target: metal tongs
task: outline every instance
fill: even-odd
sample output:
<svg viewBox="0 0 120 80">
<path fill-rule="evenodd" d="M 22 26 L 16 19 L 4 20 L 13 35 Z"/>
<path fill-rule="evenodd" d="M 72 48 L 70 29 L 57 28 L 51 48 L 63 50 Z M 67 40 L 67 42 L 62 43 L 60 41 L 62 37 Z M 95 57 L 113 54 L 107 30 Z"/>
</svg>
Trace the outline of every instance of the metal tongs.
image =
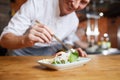
<svg viewBox="0 0 120 80">
<path fill-rule="evenodd" d="M 63 46 L 66 51 L 70 50 L 71 48 L 61 41 L 57 36 L 53 34 L 52 36 Z M 38 20 L 34 21 L 38 24 L 41 24 Z"/>
</svg>

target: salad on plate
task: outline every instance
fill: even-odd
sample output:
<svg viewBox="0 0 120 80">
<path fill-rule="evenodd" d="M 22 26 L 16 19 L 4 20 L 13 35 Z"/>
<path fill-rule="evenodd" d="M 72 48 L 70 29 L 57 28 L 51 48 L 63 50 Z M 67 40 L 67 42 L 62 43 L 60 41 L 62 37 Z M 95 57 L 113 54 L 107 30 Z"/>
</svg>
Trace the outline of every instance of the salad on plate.
<svg viewBox="0 0 120 80">
<path fill-rule="evenodd" d="M 79 54 L 76 50 L 72 49 L 66 52 L 60 51 L 62 52 L 57 53 L 57 54 L 53 59 L 52 64 L 62 64 L 71 63 L 78 60 L 79 56 Z"/>
<path fill-rule="evenodd" d="M 55 57 L 50 59 L 43 59 L 38 61 L 38 63 L 45 67 L 57 70 L 67 69 L 79 66 L 84 64 L 88 62 L 89 60 L 90 62 L 90 58 L 80 57 L 78 52 L 76 51 L 78 50 L 72 49 L 69 50 L 65 52 L 64 51 L 60 51 L 59 53 L 57 53 Z"/>
</svg>

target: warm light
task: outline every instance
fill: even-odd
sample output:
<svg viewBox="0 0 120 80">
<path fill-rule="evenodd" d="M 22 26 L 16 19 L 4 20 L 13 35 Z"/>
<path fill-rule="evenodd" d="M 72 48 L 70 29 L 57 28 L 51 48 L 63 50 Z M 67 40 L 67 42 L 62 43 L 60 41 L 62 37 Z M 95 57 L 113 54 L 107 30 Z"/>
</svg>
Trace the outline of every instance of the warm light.
<svg viewBox="0 0 120 80">
<path fill-rule="evenodd" d="M 104 37 L 108 37 L 108 34 L 106 33 L 105 32 Z"/>
<path fill-rule="evenodd" d="M 108 53 L 109 55 L 108 50 L 105 50 L 103 51 L 102 52 L 103 55 L 108 55 Z"/>
<path fill-rule="evenodd" d="M 103 2 L 104 4 L 104 0 L 100 0 L 101 5 Z"/>
<path fill-rule="evenodd" d="M 103 14 L 105 13 L 101 12 L 99 14 L 101 17 L 105 15 Z"/>
</svg>

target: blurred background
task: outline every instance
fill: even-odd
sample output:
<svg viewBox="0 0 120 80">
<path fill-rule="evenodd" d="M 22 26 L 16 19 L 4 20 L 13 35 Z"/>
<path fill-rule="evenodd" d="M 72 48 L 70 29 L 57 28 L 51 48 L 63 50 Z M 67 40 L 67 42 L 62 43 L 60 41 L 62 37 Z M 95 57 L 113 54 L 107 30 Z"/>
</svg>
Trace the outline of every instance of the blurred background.
<svg viewBox="0 0 120 80">
<path fill-rule="evenodd" d="M 76 33 L 80 39 L 80 44 L 79 46 L 79 41 L 75 47 L 77 46 L 82 48 L 85 49 L 88 54 L 92 54 L 101 53 L 104 49 L 104 51 L 109 50 L 109 54 L 111 50 L 112 53 L 119 53 L 120 45 L 120 0 L 91 0 L 90 4 L 83 10 L 81 11 L 77 11 L 76 13 L 79 19 L 79 23 L 80 21 L 78 28 L 79 32 Z M 0 0 L 0 35 L 3 29 L 8 23 L 11 18 L 16 12 L 20 7 L 26 0 Z M 5 55 L 7 51 L 7 49 L 0 47 L 0 55 Z M 88 44 L 88 46 L 81 46 L 85 44 L 81 44 L 82 43 Z"/>
</svg>

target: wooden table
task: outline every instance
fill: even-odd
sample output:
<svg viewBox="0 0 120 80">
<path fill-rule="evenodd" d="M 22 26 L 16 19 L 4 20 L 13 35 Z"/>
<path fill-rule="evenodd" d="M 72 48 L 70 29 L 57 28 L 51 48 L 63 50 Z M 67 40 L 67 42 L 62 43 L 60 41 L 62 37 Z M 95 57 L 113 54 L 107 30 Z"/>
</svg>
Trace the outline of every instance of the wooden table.
<svg viewBox="0 0 120 80">
<path fill-rule="evenodd" d="M 97 55 L 92 55 L 88 56 L 92 58 L 92 60 L 85 65 L 83 66 L 72 69 L 57 71 L 52 70 L 48 70 L 40 68 L 40 66 L 37 62 L 37 60 L 45 58 L 49 58 L 51 57 L 34 56 L 16 57 L 9 56 L 1 57 L 0 58 L 0 80 L 120 80 L 120 55 L 111 55 L 107 56 Z"/>
</svg>

